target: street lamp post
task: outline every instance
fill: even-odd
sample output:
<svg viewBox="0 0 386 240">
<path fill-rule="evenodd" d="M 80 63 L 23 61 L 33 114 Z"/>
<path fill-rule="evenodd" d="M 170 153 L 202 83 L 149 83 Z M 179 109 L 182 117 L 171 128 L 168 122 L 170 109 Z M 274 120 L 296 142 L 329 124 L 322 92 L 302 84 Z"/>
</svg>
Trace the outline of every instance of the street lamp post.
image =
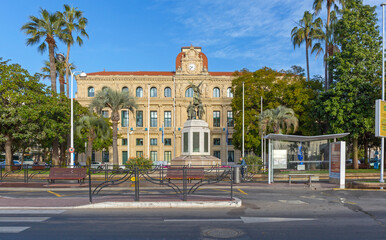
<svg viewBox="0 0 386 240">
<path fill-rule="evenodd" d="M 382 101 L 386 100 L 385 99 L 385 81 L 384 56 L 385 52 L 384 43 L 384 37 L 385 33 L 384 28 L 384 7 L 386 4 L 386 3 L 382 3 L 381 5 L 382 9 Z M 383 183 L 384 181 L 384 138 L 383 136 L 381 139 L 381 152 L 380 171 L 380 182 Z"/>
<path fill-rule="evenodd" d="M 71 121 L 70 148 L 69 150 L 71 154 L 70 163 L 71 169 L 74 165 L 74 156 L 75 152 L 74 145 L 74 123 L 73 114 L 74 116 L 73 109 L 73 97 L 74 99 L 73 92 L 73 88 L 74 84 L 73 83 L 73 79 L 75 74 L 78 73 L 81 78 L 83 78 L 87 76 L 87 74 L 82 71 L 71 71 L 71 65 L 64 59 L 66 59 L 64 55 L 60 53 L 59 52 L 56 56 L 57 60 L 61 62 L 65 62 L 65 63 L 67 67 L 70 71 L 71 75 L 71 96 L 70 94 L 71 102 Z"/>
</svg>

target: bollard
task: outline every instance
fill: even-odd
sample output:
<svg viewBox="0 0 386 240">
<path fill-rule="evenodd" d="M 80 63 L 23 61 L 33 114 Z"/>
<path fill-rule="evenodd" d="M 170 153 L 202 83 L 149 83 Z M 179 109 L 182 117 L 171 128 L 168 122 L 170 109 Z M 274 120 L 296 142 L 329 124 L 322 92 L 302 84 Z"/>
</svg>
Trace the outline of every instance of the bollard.
<svg viewBox="0 0 386 240">
<path fill-rule="evenodd" d="M 239 165 L 235 165 L 233 169 L 234 169 L 234 174 L 233 181 L 235 184 L 240 183 L 240 167 Z"/>
</svg>

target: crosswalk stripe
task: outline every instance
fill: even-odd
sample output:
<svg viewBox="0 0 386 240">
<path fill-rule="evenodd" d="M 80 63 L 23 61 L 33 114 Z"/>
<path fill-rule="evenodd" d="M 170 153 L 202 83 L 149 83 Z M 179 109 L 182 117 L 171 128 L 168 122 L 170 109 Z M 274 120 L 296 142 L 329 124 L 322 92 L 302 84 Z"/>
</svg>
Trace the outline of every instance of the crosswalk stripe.
<svg viewBox="0 0 386 240">
<path fill-rule="evenodd" d="M 66 211 L 64 210 L 30 210 L 11 210 L 3 209 L 5 210 L 0 210 L 0 214 L 60 214 Z"/>
<path fill-rule="evenodd" d="M 51 218 L 49 217 L 0 217 L 0 222 L 42 222 L 47 220 Z"/>
<path fill-rule="evenodd" d="M 31 227 L 0 227 L 0 233 L 19 233 Z"/>
</svg>

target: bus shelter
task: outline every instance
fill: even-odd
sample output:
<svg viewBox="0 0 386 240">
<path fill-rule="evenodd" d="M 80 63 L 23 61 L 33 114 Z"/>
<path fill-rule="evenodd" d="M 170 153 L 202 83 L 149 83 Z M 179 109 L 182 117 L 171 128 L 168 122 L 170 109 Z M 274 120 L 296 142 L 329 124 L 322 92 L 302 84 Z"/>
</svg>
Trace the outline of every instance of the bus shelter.
<svg viewBox="0 0 386 240">
<path fill-rule="evenodd" d="M 268 140 L 268 162 L 266 163 L 268 170 L 268 184 L 274 182 L 274 173 L 282 171 L 292 171 L 301 173 L 303 171 L 329 170 L 329 145 L 330 141 L 335 141 L 340 138 L 346 137 L 350 133 L 342 133 L 340 134 L 336 134 L 312 136 L 291 135 L 277 134 L 271 134 L 264 136 L 264 140 Z"/>
</svg>

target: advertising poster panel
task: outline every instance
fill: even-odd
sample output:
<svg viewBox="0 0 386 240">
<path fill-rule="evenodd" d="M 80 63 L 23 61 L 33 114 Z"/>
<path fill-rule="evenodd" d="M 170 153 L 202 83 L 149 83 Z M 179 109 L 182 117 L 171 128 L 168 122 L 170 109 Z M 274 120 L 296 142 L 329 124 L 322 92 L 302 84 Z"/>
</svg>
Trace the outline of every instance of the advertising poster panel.
<svg viewBox="0 0 386 240">
<path fill-rule="evenodd" d="M 344 141 L 342 141 L 338 142 L 330 143 L 330 151 L 329 157 L 330 161 L 329 168 L 329 181 L 332 183 L 337 183 L 341 186 L 339 187 L 343 189 L 345 188 L 345 159 L 346 145 Z"/>
</svg>

